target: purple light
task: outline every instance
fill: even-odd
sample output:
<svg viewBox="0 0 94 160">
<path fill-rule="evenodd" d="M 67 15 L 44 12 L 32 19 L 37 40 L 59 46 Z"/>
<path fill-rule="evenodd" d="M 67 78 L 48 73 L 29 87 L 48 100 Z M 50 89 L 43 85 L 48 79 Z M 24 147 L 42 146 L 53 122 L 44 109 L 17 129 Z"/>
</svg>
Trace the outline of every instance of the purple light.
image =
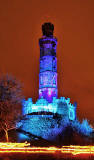
<svg viewBox="0 0 94 160">
<path fill-rule="evenodd" d="M 41 98 L 42 97 L 50 102 L 53 100 L 53 97 L 57 97 L 57 63 L 56 52 L 57 40 L 56 38 L 52 36 L 52 37 L 43 36 L 40 40 L 39 38 L 40 52 L 40 65 L 39 82 L 39 98 Z"/>
<path fill-rule="evenodd" d="M 43 88 L 39 89 L 39 98 L 43 97 L 44 98 L 49 102 L 52 102 L 53 98 L 53 97 L 57 97 L 57 89 L 55 88 Z"/>
</svg>

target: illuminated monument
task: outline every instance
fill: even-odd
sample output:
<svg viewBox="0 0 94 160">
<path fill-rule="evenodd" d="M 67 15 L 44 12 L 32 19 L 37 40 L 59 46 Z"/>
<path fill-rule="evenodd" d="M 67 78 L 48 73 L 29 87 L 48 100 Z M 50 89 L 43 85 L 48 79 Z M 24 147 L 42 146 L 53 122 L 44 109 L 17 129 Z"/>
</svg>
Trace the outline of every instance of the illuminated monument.
<svg viewBox="0 0 94 160">
<path fill-rule="evenodd" d="M 53 114 L 56 113 L 63 115 L 65 114 L 64 110 L 66 110 L 66 114 L 69 119 L 72 120 L 76 119 L 76 103 L 72 104 L 70 102 L 70 98 L 60 97 L 60 99 L 58 99 L 57 78 L 57 60 L 56 55 L 57 39 L 53 36 L 54 26 L 53 24 L 49 23 L 44 23 L 42 26 L 42 30 L 43 34 L 42 38 L 39 39 L 40 51 L 40 64 L 39 83 L 39 99 L 34 103 L 32 102 L 32 98 L 28 98 L 28 100 L 23 100 L 22 104 L 23 106 L 23 115 L 25 115 L 37 112 L 52 112 Z"/>
<path fill-rule="evenodd" d="M 83 120 L 82 124 L 77 120 L 76 113 L 77 103 L 71 104 L 70 102 L 70 98 L 68 98 L 62 97 L 58 98 L 57 77 L 57 61 L 56 54 L 57 40 L 53 35 L 54 26 L 50 23 L 45 23 L 42 25 L 43 37 L 39 39 L 40 51 L 40 62 L 39 83 L 39 99 L 34 103 L 32 102 L 32 98 L 28 98 L 27 100 L 23 100 L 22 105 L 22 111 L 23 117 L 20 122 L 17 123 L 17 127 L 20 128 L 20 132 L 18 135 L 18 139 L 21 140 L 28 140 L 29 137 L 30 139 L 35 138 L 29 135 L 40 137 L 47 140 L 58 140 L 59 135 L 63 135 L 64 136 L 63 134 L 65 130 L 68 126 L 72 127 L 72 129 L 77 131 L 77 132 L 87 136 L 91 134 L 92 130 L 87 121 L 88 120 Z M 59 138 L 59 141 L 61 141 L 61 138 Z"/>
<path fill-rule="evenodd" d="M 40 65 L 39 82 L 39 98 L 43 97 L 44 98 L 49 102 L 52 102 L 54 96 L 55 97 L 57 98 L 57 61 L 56 54 L 57 40 L 54 36 L 53 38 L 53 32 L 54 28 L 53 24 L 49 23 L 46 23 L 42 25 L 43 36 L 40 40 L 39 38 L 40 52 Z"/>
</svg>

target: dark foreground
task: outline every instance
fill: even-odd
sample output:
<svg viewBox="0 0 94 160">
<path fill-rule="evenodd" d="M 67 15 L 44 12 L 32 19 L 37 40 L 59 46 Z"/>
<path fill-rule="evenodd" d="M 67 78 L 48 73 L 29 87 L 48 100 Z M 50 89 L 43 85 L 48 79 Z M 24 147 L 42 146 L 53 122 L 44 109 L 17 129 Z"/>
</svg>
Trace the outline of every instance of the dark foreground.
<svg viewBox="0 0 94 160">
<path fill-rule="evenodd" d="M 81 155 L 77 155 L 65 154 L 56 153 L 46 154 L 40 153 L 42 154 L 38 153 L 34 154 L 33 152 L 33 154 L 29 153 L 31 154 L 27 153 L 0 153 L 0 160 L 94 160 L 94 155 L 88 154 L 84 155 L 86 154 Z"/>
</svg>

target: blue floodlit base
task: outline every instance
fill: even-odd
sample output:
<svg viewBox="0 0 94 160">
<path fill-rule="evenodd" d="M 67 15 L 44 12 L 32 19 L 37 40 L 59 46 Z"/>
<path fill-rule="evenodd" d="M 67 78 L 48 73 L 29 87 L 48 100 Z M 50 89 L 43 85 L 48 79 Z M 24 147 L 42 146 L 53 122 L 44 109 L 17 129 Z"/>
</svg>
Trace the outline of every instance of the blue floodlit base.
<svg viewBox="0 0 94 160">
<path fill-rule="evenodd" d="M 66 126 L 71 125 L 72 125 L 71 128 L 72 126 L 77 132 L 85 135 L 88 136 L 91 134 L 92 130 L 92 129 L 88 123 L 87 121 L 83 121 L 82 124 L 77 120 L 76 115 L 76 111 L 77 103 L 71 104 L 70 102 L 70 98 L 60 97 L 60 99 L 58 99 L 55 97 L 54 97 L 52 102 L 50 103 L 45 99 L 42 97 L 35 102 L 37 103 L 33 103 L 31 98 L 30 98 L 27 100 L 23 100 L 23 104 L 22 102 L 23 108 L 23 113 L 24 117 L 17 125 L 18 129 L 19 127 L 24 131 L 33 134 L 33 135 L 41 137 L 48 140 L 56 139 L 57 136 L 62 133 Z M 62 119 L 54 118 L 55 113 L 57 113 L 61 118 Z M 19 139 L 23 139 L 28 137 L 24 137 L 24 135 L 20 135 L 19 138 Z M 46 113 L 46 115 L 44 114 L 42 113 Z M 49 114 L 50 113 L 52 114 Z"/>
<path fill-rule="evenodd" d="M 58 99 L 55 97 L 54 96 L 52 102 L 47 101 L 47 100 L 42 97 L 40 98 L 35 102 L 37 103 L 33 103 L 32 100 L 32 98 L 28 98 L 28 100 L 23 100 L 22 104 L 23 108 L 22 106 L 22 111 L 23 115 L 27 115 L 28 114 L 33 113 L 33 114 L 37 112 L 52 112 L 53 114 L 56 113 L 61 114 L 59 115 L 65 116 L 65 115 L 67 116 L 69 120 L 75 120 L 76 118 L 76 109 L 77 105 L 76 103 L 72 104 L 70 102 L 70 98 L 60 97 L 60 99 Z"/>
<path fill-rule="evenodd" d="M 22 123 L 21 130 L 25 131 L 26 132 L 31 133 L 31 134 L 36 136 L 41 137 L 47 140 L 55 140 L 58 135 L 61 134 L 65 127 L 66 127 L 67 123 L 69 123 L 67 119 L 66 118 L 66 122 L 64 126 L 63 123 L 63 121 L 59 120 L 57 120 L 52 117 L 41 116 L 41 117 L 37 115 L 38 116 L 26 115 L 25 117 L 26 119 L 24 120 L 23 118 Z M 18 135 L 21 140 L 25 138 L 26 137 L 22 134 L 20 135 Z"/>
</svg>

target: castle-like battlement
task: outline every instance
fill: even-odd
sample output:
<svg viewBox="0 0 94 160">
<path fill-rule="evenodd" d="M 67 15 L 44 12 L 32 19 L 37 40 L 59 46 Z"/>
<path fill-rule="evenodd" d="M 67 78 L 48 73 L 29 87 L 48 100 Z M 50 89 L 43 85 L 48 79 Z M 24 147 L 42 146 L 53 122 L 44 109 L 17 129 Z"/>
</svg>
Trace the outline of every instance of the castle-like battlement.
<svg viewBox="0 0 94 160">
<path fill-rule="evenodd" d="M 67 115 L 70 119 L 75 119 L 76 117 L 76 106 L 70 103 L 70 98 L 60 97 L 60 99 L 58 99 L 55 97 L 53 97 L 53 101 L 50 103 L 45 99 L 42 97 L 35 102 L 37 103 L 33 103 L 32 101 L 32 98 L 28 98 L 27 100 L 23 100 L 22 104 L 23 108 L 23 115 L 30 114 L 30 113 L 43 112 L 52 112 L 53 114 L 56 113 L 63 115 L 65 111 L 65 107 L 66 107 Z"/>
</svg>

